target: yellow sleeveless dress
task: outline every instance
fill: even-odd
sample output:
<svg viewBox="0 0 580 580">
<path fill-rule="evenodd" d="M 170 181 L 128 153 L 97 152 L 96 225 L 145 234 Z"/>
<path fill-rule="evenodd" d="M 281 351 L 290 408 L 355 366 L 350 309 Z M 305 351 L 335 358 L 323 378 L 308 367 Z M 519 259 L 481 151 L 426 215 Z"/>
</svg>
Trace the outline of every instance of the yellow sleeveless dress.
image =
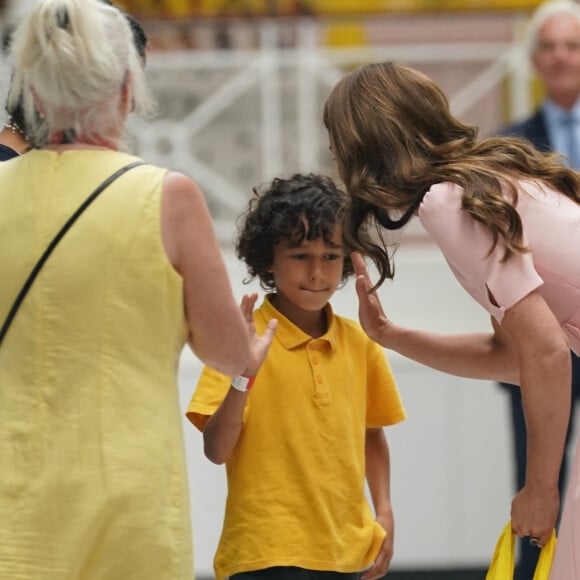
<svg viewBox="0 0 580 580">
<path fill-rule="evenodd" d="M 0 578 L 4 580 L 192 580 L 193 574 L 189 503 L 176 376 L 179 356 L 188 335 L 182 296 L 182 281 L 165 256 L 160 235 L 160 196 L 165 170 L 148 165 L 131 170 L 103 192 L 72 227 L 47 262 L 22 305 L 0 349 Z M 117 152 L 102 150 L 61 152 L 33 151 L 0 165 L 0 323 L 28 274 L 60 226 L 107 176 L 136 158 Z"/>
</svg>

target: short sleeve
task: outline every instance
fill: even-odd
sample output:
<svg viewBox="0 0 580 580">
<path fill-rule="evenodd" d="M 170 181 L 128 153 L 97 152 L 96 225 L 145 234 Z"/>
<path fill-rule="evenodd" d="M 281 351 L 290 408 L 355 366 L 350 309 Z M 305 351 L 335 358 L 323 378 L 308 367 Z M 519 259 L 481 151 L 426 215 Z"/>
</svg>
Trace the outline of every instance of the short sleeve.
<svg viewBox="0 0 580 580">
<path fill-rule="evenodd" d="M 231 377 L 218 372 L 210 367 L 205 366 L 200 376 L 196 389 L 186 412 L 187 418 L 202 432 L 208 418 L 213 415 L 225 397 L 230 385 Z"/>
<path fill-rule="evenodd" d="M 407 417 L 387 358 L 384 349 L 379 345 L 369 339 L 367 353 L 367 428 L 380 427 L 393 425 L 402 421 Z"/>
<path fill-rule="evenodd" d="M 425 196 L 419 210 L 420 221 L 426 231 L 441 250 L 454 275 L 467 292 L 500 323 L 503 318 L 504 312 L 544 283 L 535 269 L 531 252 L 512 254 L 507 260 L 502 261 L 505 251 L 505 246 L 500 238 L 491 254 L 493 239 L 491 232 L 462 209 L 462 188 L 449 182 L 433 185 Z M 525 237 L 522 244 L 527 245 Z"/>
</svg>

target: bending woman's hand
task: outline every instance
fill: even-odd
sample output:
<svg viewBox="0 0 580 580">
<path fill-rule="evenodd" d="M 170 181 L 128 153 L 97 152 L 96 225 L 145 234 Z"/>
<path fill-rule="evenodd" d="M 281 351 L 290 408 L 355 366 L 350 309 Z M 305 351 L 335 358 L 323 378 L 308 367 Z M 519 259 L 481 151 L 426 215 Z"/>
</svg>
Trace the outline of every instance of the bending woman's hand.
<svg viewBox="0 0 580 580">
<path fill-rule="evenodd" d="M 271 319 L 268 323 L 263 335 L 259 335 L 256 330 L 253 313 L 258 296 L 257 292 L 252 294 L 243 296 L 240 307 L 250 335 L 250 357 L 244 374 L 247 376 L 255 376 L 266 357 L 275 333 L 278 323 L 277 319 Z"/>
<path fill-rule="evenodd" d="M 547 542 L 554 527 L 558 516 L 560 504 L 558 487 L 525 485 L 519 492 L 512 501 L 511 512 L 512 531 L 521 538 L 537 538 L 539 547 L 543 547 Z"/>
<path fill-rule="evenodd" d="M 365 332 L 371 339 L 385 347 L 388 347 L 388 333 L 390 325 L 390 321 L 385 314 L 376 291 L 369 294 L 372 284 L 365 263 L 362 257 L 359 253 L 355 252 L 351 255 L 356 277 L 356 288 L 359 304 L 359 320 Z"/>
</svg>

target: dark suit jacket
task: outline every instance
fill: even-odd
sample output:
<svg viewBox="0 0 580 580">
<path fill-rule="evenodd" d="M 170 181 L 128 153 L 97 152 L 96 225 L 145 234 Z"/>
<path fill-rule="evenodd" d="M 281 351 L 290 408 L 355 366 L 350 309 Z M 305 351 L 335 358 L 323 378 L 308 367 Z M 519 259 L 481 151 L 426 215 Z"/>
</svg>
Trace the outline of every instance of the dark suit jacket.
<svg viewBox="0 0 580 580">
<path fill-rule="evenodd" d="M 541 109 L 539 109 L 530 117 L 520 122 L 513 123 L 502 128 L 498 133 L 501 136 L 512 136 L 523 137 L 529 140 L 539 151 L 548 152 L 553 151 L 548 135 L 545 118 Z"/>
</svg>

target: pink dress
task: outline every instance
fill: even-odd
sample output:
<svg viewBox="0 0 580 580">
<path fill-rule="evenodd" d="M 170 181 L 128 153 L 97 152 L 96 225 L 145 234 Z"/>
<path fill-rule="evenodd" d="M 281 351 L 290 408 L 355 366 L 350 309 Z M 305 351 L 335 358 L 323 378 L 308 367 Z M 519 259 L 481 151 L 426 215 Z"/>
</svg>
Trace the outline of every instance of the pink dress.
<svg viewBox="0 0 580 580">
<path fill-rule="evenodd" d="M 488 255 L 493 240 L 490 232 L 461 209 L 462 187 L 448 183 L 435 184 L 428 191 L 419 209 L 419 215 L 422 225 L 439 247 L 454 274 L 465 290 L 499 322 L 508 309 L 535 289 L 542 295 L 560 323 L 569 340 L 571 349 L 580 356 L 580 206 L 565 196 L 533 181 L 520 181 L 517 205 L 524 229 L 524 243 L 532 252 L 514 255 L 502 263 L 503 247 L 500 240 L 492 253 Z M 550 580 L 580 580 L 580 447 L 578 445 L 566 495 L 557 548 Z M 490 301 L 489 295 L 494 297 L 498 307 Z"/>
</svg>

